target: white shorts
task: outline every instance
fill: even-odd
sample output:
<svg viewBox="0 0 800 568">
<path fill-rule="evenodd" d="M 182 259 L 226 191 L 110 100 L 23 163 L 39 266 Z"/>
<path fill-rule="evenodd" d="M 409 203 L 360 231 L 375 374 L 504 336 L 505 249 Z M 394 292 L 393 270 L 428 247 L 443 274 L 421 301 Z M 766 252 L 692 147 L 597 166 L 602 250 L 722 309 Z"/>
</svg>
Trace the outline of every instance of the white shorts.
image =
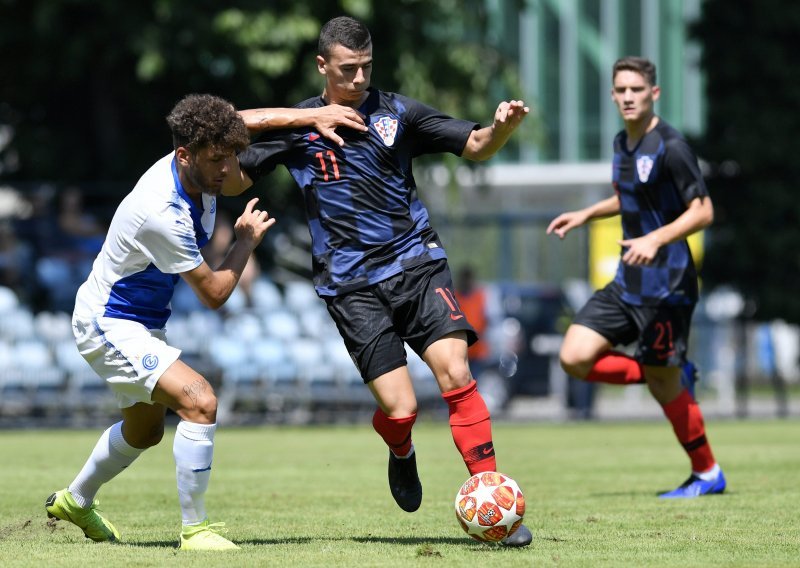
<svg viewBox="0 0 800 568">
<path fill-rule="evenodd" d="M 151 397 L 156 383 L 167 368 L 179 358 L 181 351 L 167 344 L 165 330 L 149 330 L 139 323 L 123 319 L 102 317 L 85 318 L 75 315 L 72 320 L 73 330 L 79 352 L 98 375 L 108 383 L 115 395 L 120 408 L 126 408 L 140 402 L 153 404 Z"/>
</svg>

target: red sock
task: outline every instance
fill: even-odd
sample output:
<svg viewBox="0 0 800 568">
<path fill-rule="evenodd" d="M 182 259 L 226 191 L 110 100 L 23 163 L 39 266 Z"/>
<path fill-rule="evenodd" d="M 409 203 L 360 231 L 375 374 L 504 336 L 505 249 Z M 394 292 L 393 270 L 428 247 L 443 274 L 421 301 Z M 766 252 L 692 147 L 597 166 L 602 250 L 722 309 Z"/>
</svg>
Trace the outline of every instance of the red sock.
<svg viewBox="0 0 800 568">
<path fill-rule="evenodd" d="M 687 390 L 683 390 L 676 399 L 663 406 L 664 413 L 670 422 L 678 439 L 690 458 L 693 471 L 698 473 L 707 471 L 713 467 L 716 462 L 705 434 L 703 417 L 699 406 Z"/>
<path fill-rule="evenodd" d="M 599 356 L 586 378 L 587 381 L 598 382 L 623 385 L 643 382 L 644 378 L 642 368 L 639 362 L 632 358 L 624 354 L 614 351 L 608 351 Z"/>
<path fill-rule="evenodd" d="M 410 452 L 412 443 L 411 436 L 411 431 L 417 416 L 416 412 L 409 417 L 395 418 L 389 417 L 378 407 L 373 417 L 373 426 L 376 431 L 384 440 L 396 457 L 404 457 Z"/>
<path fill-rule="evenodd" d="M 468 469 L 471 474 L 487 471 L 496 471 L 496 462 L 492 439 L 490 414 L 483 398 L 477 390 L 477 383 L 473 380 L 466 386 L 443 394 L 443 398 L 447 402 L 449 409 L 449 420 L 454 441 L 457 448 L 461 454 Z"/>
</svg>

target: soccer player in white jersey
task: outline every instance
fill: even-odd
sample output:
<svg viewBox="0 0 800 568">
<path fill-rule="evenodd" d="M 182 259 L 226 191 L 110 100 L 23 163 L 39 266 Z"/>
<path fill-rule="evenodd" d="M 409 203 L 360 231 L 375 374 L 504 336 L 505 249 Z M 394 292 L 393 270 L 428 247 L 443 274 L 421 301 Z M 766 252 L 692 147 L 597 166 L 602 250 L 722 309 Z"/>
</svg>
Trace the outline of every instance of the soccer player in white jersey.
<svg viewBox="0 0 800 568">
<path fill-rule="evenodd" d="M 211 471 L 218 399 L 207 380 L 179 359 L 180 351 L 167 344 L 164 330 L 175 285 L 181 276 L 208 307 L 216 309 L 223 305 L 234 289 L 250 255 L 275 220 L 256 207 L 257 199 L 250 200 L 235 225 L 236 242 L 218 268 L 209 267 L 199 252 L 213 232 L 218 195 L 223 194 L 228 179 L 241 177 L 236 153 L 246 147 L 250 140 L 243 121 L 230 102 L 210 95 L 190 95 L 179 101 L 166 119 L 173 136 L 174 151 L 156 162 L 142 177 L 116 211 L 103 246 L 89 276 L 77 293 L 72 329 L 81 355 L 115 392 L 123 418 L 103 433 L 85 465 L 68 487 L 52 494 L 45 503 L 49 517 L 73 522 L 93 541 L 116 541 L 121 537 L 117 529 L 98 511 L 95 497 L 101 486 L 129 467 L 142 452 L 162 441 L 167 407 L 180 417 L 173 444 L 182 521 L 180 549 L 219 550 L 238 548 L 234 543 L 219 534 L 224 523 L 211 523 L 207 517 L 204 499 Z M 318 126 L 332 137 L 335 125 L 361 121 L 350 111 L 333 111 L 322 117 L 319 113 L 282 108 L 262 117 L 269 127 L 289 127 L 300 123 Z"/>
</svg>

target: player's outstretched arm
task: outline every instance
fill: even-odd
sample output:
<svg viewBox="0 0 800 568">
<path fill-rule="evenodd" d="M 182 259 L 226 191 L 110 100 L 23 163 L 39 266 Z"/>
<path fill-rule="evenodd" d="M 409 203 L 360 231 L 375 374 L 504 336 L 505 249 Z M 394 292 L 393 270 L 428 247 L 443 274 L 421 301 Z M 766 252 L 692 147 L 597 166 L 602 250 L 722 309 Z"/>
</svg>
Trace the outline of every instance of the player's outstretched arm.
<svg viewBox="0 0 800 568">
<path fill-rule="evenodd" d="M 353 108 L 341 105 L 332 104 L 323 107 L 302 109 L 296 108 L 265 108 L 241 110 L 239 113 L 251 133 L 272 129 L 291 128 L 310 126 L 314 128 L 322 135 L 340 146 L 344 146 L 344 140 L 334 131 L 337 127 L 342 126 L 364 132 L 368 130 L 360 113 Z"/>
<path fill-rule="evenodd" d="M 235 196 L 240 194 L 253 185 L 253 181 L 245 171 L 241 169 L 239 161 L 237 157 L 231 157 L 229 166 L 222 187 L 221 194 L 227 196 Z"/>
<path fill-rule="evenodd" d="M 270 218 L 267 212 L 254 208 L 259 198 L 254 198 L 249 201 L 243 213 L 237 220 L 234 226 L 236 241 L 219 267 L 214 270 L 204 261 L 200 266 L 181 275 L 192 288 L 203 304 L 212 309 L 217 309 L 225 303 L 235 288 L 252 252 L 262 240 L 266 232 L 275 222 L 275 218 Z"/>
<path fill-rule="evenodd" d="M 563 213 L 555 218 L 549 225 L 546 230 L 546 234 L 555 234 L 563 239 L 569 231 L 584 224 L 592 219 L 609 217 L 618 214 L 620 210 L 620 205 L 619 200 L 616 195 L 580 210 Z"/>
<path fill-rule="evenodd" d="M 490 158 L 501 148 L 505 145 L 509 138 L 529 112 L 529 107 L 525 106 L 523 101 L 511 100 L 513 101 L 504 101 L 499 104 L 495 113 L 492 125 L 472 132 L 461 156 L 474 161 L 482 161 Z"/>
</svg>

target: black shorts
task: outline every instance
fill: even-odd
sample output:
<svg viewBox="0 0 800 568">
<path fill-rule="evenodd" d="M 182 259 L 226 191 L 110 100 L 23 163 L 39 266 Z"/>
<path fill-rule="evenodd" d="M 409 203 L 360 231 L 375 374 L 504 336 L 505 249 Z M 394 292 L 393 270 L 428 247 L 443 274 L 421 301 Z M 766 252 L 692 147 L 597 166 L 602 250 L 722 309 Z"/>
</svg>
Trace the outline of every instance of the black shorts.
<svg viewBox="0 0 800 568">
<path fill-rule="evenodd" d="M 587 327 L 599 333 L 614 345 L 626 345 L 638 340 L 635 358 L 644 365 L 664 367 L 682 365 L 686 360 L 691 320 L 695 304 L 685 305 L 639 306 L 628 304 L 622 300 L 620 286 L 614 282 L 596 292 L 576 316 L 573 323 Z"/>
<path fill-rule="evenodd" d="M 433 342 L 454 331 L 466 331 L 469 346 L 477 340 L 477 334 L 468 322 L 454 298 L 452 277 L 446 260 L 438 260 L 410 268 L 380 283 L 339 296 L 325 297 L 328 309 L 365 383 L 407 364 L 404 341 L 418 354 L 422 354 Z"/>
</svg>

